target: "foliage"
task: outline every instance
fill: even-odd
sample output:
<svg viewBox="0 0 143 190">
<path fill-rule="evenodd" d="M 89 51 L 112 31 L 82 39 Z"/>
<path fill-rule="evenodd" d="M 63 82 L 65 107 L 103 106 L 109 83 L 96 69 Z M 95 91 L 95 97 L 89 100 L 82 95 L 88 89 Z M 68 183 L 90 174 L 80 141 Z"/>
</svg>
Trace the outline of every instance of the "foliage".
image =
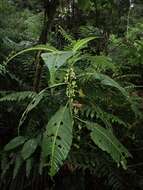
<svg viewBox="0 0 143 190">
<path fill-rule="evenodd" d="M 66 77 L 63 81 L 67 86 L 62 94 L 66 98 L 62 98 L 64 103 L 68 97 L 70 102 L 70 107 L 65 106 L 60 108 L 53 116 L 51 115 L 45 131 L 43 134 L 43 138 L 39 141 L 42 141 L 41 160 L 42 163 L 40 165 L 41 169 L 46 164 L 50 165 L 50 175 L 54 175 L 59 169 L 63 162 L 66 158 L 71 146 L 72 138 L 72 120 L 70 115 L 72 107 L 74 106 L 74 102 L 78 101 L 79 96 L 76 92 L 80 87 L 80 79 L 78 83 L 78 81 L 81 77 L 76 71 L 76 67 L 74 72 L 72 64 L 67 62 L 67 58 L 72 57 L 73 53 L 65 52 L 61 54 L 58 53 L 60 55 L 57 60 L 57 53 L 52 52 L 50 56 L 52 56 L 52 60 L 56 60 L 54 67 L 55 71 L 54 73 L 62 67 L 64 63 L 67 63 L 64 67 L 71 68 L 71 70 L 67 71 Z M 126 149 L 121 145 L 111 131 L 98 126 L 95 123 L 95 128 L 91 134 L 91 137 L 94 143 L 101 149 L 110 153 L 114 160 L 119 164 L 121 163 L 126 168 L 126 157 L 129 157 L 130 155 Z M 47 99 L 47 95 L 53 96 L 61 91 L 59 87 L 58 90 L 51 89 L 51 95 L 45 89 L 40 92 L 34 96 L 32 100 L 23 113 L 19 123 L 18 131 L 21 135 L 21 127 L 24 128 L 24 133 L 27 137 L 26 132 L 25 123 L 27 119 L 29 123 L 28 129 L 30 127 L 30 121 L 32 117 L 31 113 L 38 107 L 42 106 L 41 108 L 43 109 L 42 102 Z M 122 87 L 114 80 L 104 74 L 94 72 L 92 73 L 87 73 L 86 75 L 82 75 L 82 83 L 87 80 L 89 84 L 99 80 L 99 86 L 105 86 L 106 91 L 112 89 L 116 88 L 121 92 L 120 96 L 127 98 L 129 96 L 126 90 Z M 35 127 L 35 132 L 26 143 L 22 146 L 22 156 L 24 160 L 27 160 L 35 151 L 38 145 L 37 140 L 33 140 L 33 135 L 37 138 L 37 130 Z M 0 99 L 1 103 L 7 100 L 17 100 L 19 101 L 25 99 L 25 92 L 20 92 L 15 94 L 15 98 L 13 94 L 10 94 Z M 73 52 L 81 49 L 83 45 L 89 41 L 86 39 L 76 43 L 73 48 Z M 42 55 L 49 70 L 50 74 L 50 82 L 53 77 L 51 74 L 51 68 L 50 64 L 52 61 L 47 64 L 48 59 L 43 56 L 49 56 L 49 54 L 50 53 L 42 54 Z M 91 104 L 92 100 L 91 91 L 89 93 L 81 97 L 83 102 L 86 96 L 89 99 L 86 104 Z M 64 83 L 54 84 L 56 83 L 52 80 L 53 87 L 60 86 Z M 45 164 L 48 160 L 47 159 L 48 156 L 50 156 L 50 163 Z M 75 117 L 80 120 L 79 116 L 76 113 Z M 102 119 L 105 124 L 106 122 L 103 117 Z M 30 120 L 28 118 L 28 115 L 31 115 Z M 36 116 L 39 112 L 35 112 Z M 76 63 L 74 60 L 74 66 Z M 113 147 L 111 146 L 113 141 Z M 5 145 L 8 147 L 11 145 Z M 9 150 L 7 147 L 5 150 Z M 93 126 L 89 128 L 94 128 Z M 11 143 L 13 144 L 13 139 Z M 52 73 L 53 75 L 53 68 Z M 70 60 L 73 61 L 73 59 Z"/>
<path fill-rule="evenodd" d="M 0 4 L 0 62 L 0 140 L 1 177 L 0 189 L 24 189 L 29 188 L 38 189 L 40 184 L 42 189 L 49 188 L 53 181 L 49 182 L 50 178 L 55 180 L 55 185 L 51 189 L 62 188 L 62 183 L 66 184 L 71 183 L 65 188 L 81 189 L 90 188 L 119 190 L 130 189 L 142 189 L 142 151 L 142 91 L 142 62 L 143 52 L 141 8 L 142 2 L 117 1 L 95 0 L 62 1 L 48 0 L 42 2 L 38 0 L 34 1 L 24 1 L 20 2 L 16 0 L 6 1 L 2 0 Z M 71 184 L 75 175 L 76 182 Z M 78 183 L 83 184 L 78 187 Z"/>
</svg>

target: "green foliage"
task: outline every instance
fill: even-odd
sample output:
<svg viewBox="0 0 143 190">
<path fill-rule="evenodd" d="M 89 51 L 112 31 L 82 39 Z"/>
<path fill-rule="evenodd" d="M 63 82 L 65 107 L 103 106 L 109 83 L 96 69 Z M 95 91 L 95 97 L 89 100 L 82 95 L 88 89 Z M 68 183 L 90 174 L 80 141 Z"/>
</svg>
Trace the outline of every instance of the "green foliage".
<svg viewBox="0 0 143 190">
<path fill-rule="evenodd" d="M 21 154 L 24 160 L 28 159 L 35 151 L 38 145 L 37 139 L 31 139 L 27 141 L 24 145 L 22 149 L 22 150 Z"/>
<path fill-rule="evenodd" d="M 111 189 L 115 190 L 134 189 L 142 190 L 142 177 L 143 175 L 141 166 L 142 158 L 142 117 L 142 71 L 143 55 L 142 20 L 143 19 L 139 18 L 142 13 L 138 6 L 138 2 L 142 5 L 141 1 L 136 2 L 130 6 L 128 1 L 85 0 L 71 1 L 57 1 L 53 0 L 40 2 L 39 0 L 33 1 L 16 1 L 1 0 L 0 5 L 0 58 L 1 62 L 0 69 L 0 140 L 1 179 L 0 184 L 0 189 L 34 189 L 38 189 L 37 183 L 43 186 L 39 188 L 45 189 L 45 181 L 50 184 L 47 179 L 49 174 L 55 180 L 59 177 L 61 186 L 64 173 L 74 176 L 80 170 L 80 179 L 84 179 L 83 186 L 88 189 L 88 185 L 92 186 L 92 179 L 98 183 L 98 178 L 104 186 L 99 189 Z M 39 83 L 39 88 L 34 93 L 35 85 L 35 78 Z M 53 45 L 35 45 L 43 42 L 47 42 Z M 56 4 L 56 10 L 53 9 Z M 97 184 L 97 188 L 101 185 Z M 12 175 L 14 180 L 11 180 Z M 32 185 L 36 184 L 35 188 Z M 43 176 L 38 177 L 39 174 Z"/>
<path fill-rule="evenodd" d="M 35 111 L 38 108 L 43 107 L 43 103 L 49 96 L 56 96 L 52 93 L 59 93 L 62 84 L 66 84 L 67 86 L 64 93 L 62 91 L 62 98 L 65 103 L 67 98 L 69 98 L 70 106 L 68 104 L 64 107 L 60 105 L 61 108 L 56 107 L 57 112 L 54 111 L 51 115 L 47 125 L 45 129 L 43 128 L 44 132 L 40 144 L 42 143 L 40 170 L 47 165 L 49 168 L 49 175 L 54 176 L 63 164 L 65 159 L 66 159 L 70 150 L 72 142 L 72 127 L 73 123 L 71 113 L 71 109 L 74 105 L 74 101 L 78 101 L 78 94 L 75 96 L 76 88 L 80 89 L 80 85 L 87 82 L 92 84 L 96 81 L 99 81 L 99 88 L 101 84 L 106 87 L 104 89 L 113 90 L 117 93 L 116 89 L 118 89 L 126 100 L 129 98 L 129 95 L 125 88 L 121 87 L 119 83 L 112 79 L 108 76 L 99 72 L 99 73 L 94 71 L 94 68 L 91 66 L 90 70 L 93 70 L 94 72 L 86 72 L 85 74 L 79 75 L 74 73 L 74 69 L 67 70 L 66 79 L 62 78 L 63 82 L 56 84 L 52 87 L 58 87 L 58 90 L 52 88 L 51 95 L 49 93 L 49 91 L 52 86 L 44 89 L 37 94 L 31 94 L 31 92 L 20 92 L 15 94 L 15 97 L 13 94 L 5 96 L 1 99 L 1 103 L 7 100 L 21 102 L 19 101 L 23 100 L 28 97 L 32 99 L 23 113 L 19 123 L 18 131 L 21 132 L 20 127 L 25 125 L 27 119 L 33 115 L 33 117 L 39 113 Z M 126 168 L 126 158 L 130 156 L 130 155 L 126 148 L 121 144 L 110 130 L 103 128 L 96 124 L 96 126 L 92 127 L 91 138 L 95 144 L 99 146 L 99 148 L 109 153 L 113 159 L 119 164 Z M 53 77 L 51 73 L 53 74 L 53 67 L 55 72 L 60 72 L 60 67 L 64 64 L 65 69 L 69 67 L 73 67 L 73 64 L 68 64 L 68 61 L 77 64 L 73 58 L 69 59 L 75 52 L 80 50 L 87 42 L 95 38 L 87 38 L 76 42 L 72 51 L 57 52 L 42 54 L 42 57 L 48 67 L 50 74 L 49 82 Z M 33 134 L 31 137 L 23 146 L 21 152 L 23 160 L 27 161 L 34 153 L 39 143 L 37 141 L 37 132 L 35 133 L 35 137 L 33 140 Z M 116 117 L 106 113 L 106 112 L 96 108 L 90 120 L 97 115 L 97 123 L 99 117 L 105 125 L 112 127 L 112 123 L 116 122 L 119 124 L 124 124 L 124 122 Z M 87 105 L 93 102 L 92 101 L 91 91 L 90 90 L 86 95 L 81 96 L 83 100 L 87 95 L 88 99 Z M 8 62 L 17 56 L 28 51 L 35 50 L 39 49 L 38 48 L 32 48 L 20 52 L 10 58 Z M 24 143 L 26 141 L 18 141 L 16 147 Z M 74 115 L 78 118 L 78 112 Z M 19 163 L 18 166 L 16 164 L 16 168 L 19 168 Z M 29 128 L 31 123 L 29 119 Z M 45 49 L 44 45 L 41 49 Z M 77 56 L 81 56 L 78 53 Z M 51 64 L 54 62 L 55 60 L 55 64 Z M 64 83 L 65 79 L 67 83 Z M 78 85 L 76 85 L 76 79 Z M 8 144 L 7 147 L 11 146 Z M 104 119 L 104 114 L 106 116 Z M 36 129 L 33 131 L 37 131 Z M 76 66 L 75 71 L 76 73 Z"/>
<path fill-rule="evenodd" d="M 7 95 L 3 96 L 5 97 L 0 98 L 0 102 L 16 102 L 14 101 L 19 102 L 24 101 L 28 99 L 33 99 L 36 95 L 36 93 L 32 91 L 24 91 L 26 92 L 22 91 L 24 92 L 17 92 L 11 93 Z"/>
<path fill-rule="evenodd" d="M 71 111 L 69 107 L 66 105 L 65 107 L 61 107 L 50 120 L 47 125 L 46 130 L 43 137 L 42 148 L 43 152 L 43 156 L 46 157 L 50 156 L 50 161 L 49 166 L 50 164 L 50 170 L 49 172 L 51 176 L 54 176 L 63 164 L 64 161 L 67 157 L 68 153 L 69 153 L 72 142 L 72 127 L 73 123 L 71 115 Z"/>
<path fill-rule="evenodd" d="M 42 57 L 45 63 L 49 70 L 50 74 L 50 82 L 52 86 L 55 82 L 55 76 L 56 72 L 62 65 L 66 63 L 66 62 L 73 54 L 73 52 L 71 51 L 67 52 L 62 52 L 52 53 L 48 53 L 42 54 Z"/>
<path fill-rule="evenodd" d="M 92 130 L 91 134 L 91 138 L 94 142 L 100 148 L 104 151 L 107 151 L 117 163 L 119 165 L 121 164 L 125 169 L 126 167 L 126 158 L 130 157 L 131 156 L 127 149 L 119 142 L 113 134 L 111 130 L 112 129 L 106 129 L 102 127 L 97 124 L 92 123 L 90 124 L 91 123 L 87 124 L 87 127 Z"/>
<path fill-rule="evenodd" d="M 13 179 L 16 177 L 18 173 L 23 162 L 22 157 L 21 159 L 21 155 L 16 155 L 15 163 L 14 168 L 13 175 Z"/>
<path fill-rule="evenodd" d="M 24 143 L 26 140 L 26 138 L 22 136 L 17 136 L 19 137 L 16 137 L 9 142 L 5 147 L 4 150 L 7 151 L 14 149 L 23 144 L 24 144 Z"/>
<path fill-rule="evenodd" d="M 91 4 L 90 0 L 78 0 L 78 3 L 80 7 L 84 10 L 86 10 L 90 8 L 90 2 Z"/>
</svg>

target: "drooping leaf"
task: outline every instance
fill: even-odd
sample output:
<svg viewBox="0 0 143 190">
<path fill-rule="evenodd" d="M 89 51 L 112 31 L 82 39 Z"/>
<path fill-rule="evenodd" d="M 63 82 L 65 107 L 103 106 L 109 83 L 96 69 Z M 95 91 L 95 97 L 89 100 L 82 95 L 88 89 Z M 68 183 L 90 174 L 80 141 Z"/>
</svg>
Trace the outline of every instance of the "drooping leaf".
<svg viewBox="0 0 143 190">
<path fill-rule="evenodd" d="M 20 154 L 16 155 L 15 165 L 14 168 L 13 175 L 13 179 L 16 177 L 23 162 L 23 160 Z"/>
<path fill-rule="evenodd" d="M 26 160 L 26 176 L 29 177 L 32 167 L 32 164 L 33 160 L 34 159 L 30 158 Z"/>
<path fill-rule="evenodd" d="M 25 160 L 31 156 L 35 151 L 38 145 L 37 139 L 31 139 L 27 141 L 24 145 L 22 149 L 21 154 L 24 160 Z"/>
<path fill-rule="evenodd" d="M 27 107 L 23 113 L 19 123 L 19 129 L 20 127 L 24 122 L 27 117 L 28 113 L 30 112 L 35 108 L 37 107 L 35 106 L 38 106 L 42 99 L 43 99 L 45 90 L 42 90 L 42 91 L 35 95 L 31 102 L 29 103 Z"/>
<path fill-rule="evenodd" d="M 73 52 L 71 51 L 66 51 L 62 52 L 58 52 L 48 53 L 43 53 L 41 56 L 49 70 L 50 74 L 50 80 L 51 84 L 54 84 L 55 76 L 56 71 L 64 64 L 65 64 L 68 59 L 73 55 Z"/>
<path fill-rule="evenodd" d="M 91 131 L 91 138 L 96 145 L 101 149 L 104 151 L 105 151 L 110 154 L 113 160 L 119 165 L 121 164 L 124 167 L 122 168 L 126 168 L 127 160 L 125 160 L 129 157 L 131 157 L 131 155 L 128 151 L 119 141 L 115 136 L 111 130 L 112 129 L 106 128 L 104 128 L 97 124 L 93 123 L 88 123 L 87 126 Z"/>
<path fill-rule="evenodd" d="M 1 156 L 1 178 L 3 178 L 8 170 L 9 170 L 11 165 L 14 163 L 14 159 L 12 158 L 9 162 L 9 157 L 7 153 L 3 153 Z"/>
<path fill-rule="evenodd" d="M 7 151 L 11 150 L 18 147 L 19 146 L 23 144 L 24 144 L 24 143 L 26 140 L 26 138 L 22 136 L 17 136 L 19 137 L 16 137 L 10 141 L 6 146 L 5 144 L 4 150 Z"/>
<path fill-rule="evenodd" d="M 49 172 L 51 176 L 54 176 L 62 165 L 68 154 L 72 143 L 72 126 L 73 124 L 70 109 L 68 106 L 64 106 L 66 107 L 61 107 L 50 120 L 47 126 L 46 131 L 44 134 L 43 139 L 42 146 L 43 156 L 45 157 L 49 157 L 50 155 L 50 164 L 49 162 L 50 168 L 50 172 Z"/>
<path fill-rule="evenodd" d="M 55 49 L 55 48 L 48 45 L 37 45 L 37 46 L 30 48 L 28 48 L 16 53 L 7 59 L 6 63 L 4 64 L 7 64 L 16 57 L 21 55 L 22 54 L 33 51 L 43 51 L 50 52 L 54 52 L 59 51 Z"/>
<path fill-rule="evenodd" d="M 73 52 L 76 52 L 83 48 L 87 45 L 87 43 L 95 39 L 95 37 L 88 37 L 77 41 L 74 45 L 73 48 Z"/>
</svg>

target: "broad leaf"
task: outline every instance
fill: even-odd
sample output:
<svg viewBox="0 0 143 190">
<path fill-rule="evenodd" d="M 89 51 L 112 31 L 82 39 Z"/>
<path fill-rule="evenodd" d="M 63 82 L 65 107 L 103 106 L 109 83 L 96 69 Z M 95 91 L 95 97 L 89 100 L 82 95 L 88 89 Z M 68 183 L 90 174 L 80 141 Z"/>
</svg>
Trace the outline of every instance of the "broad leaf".
<svg viewBox="0 0 143 190">
<path fill-rule="evenodd" d="M 31 139 L 27 141 L 24 145 L 21 153 L 24 160 L 25 160 L 31 156 L 35 151 L 38 145 L 37 139 Z"/>
<path fill-rule="evenodd" d="M 26 140 L 26 138 L 22 136 L 17 136 L 19 137 L 16 137 L 9 142 L 4 148 L 5 151 L 8 151 L 18 147 L 19 146 L 23 144 L 24 144 L 24 143 Z"/>
<path fill-rule="evenodd" d="M 62 165 L 68 154 L 72 143 L 72 127 L 73 123 L 71 115 L 70 108 L 66 106 L 65 107 L 61 107 L 51 119 L 48 124 L 47 127 L 45 134 L 44 132 L 42 147 L 43 152 L 43 156 L 47 158 L 50 156 L 50 175 L 53 176 L 55 175 Z"/>
<path fill-rule="evenodd" d="M 131 157 L 131 155 L 128 151 L 119 141 L 115 136 L 111 130 L 111 129 L 102 127 L 97 124 L 92 123 L 88 123 L 87 126 L 88 128 L 92 130 L 91 134 L 91 138 L 96 145 L 101 149 L 104 151 L 105 151 L 110 154 L 114 161 L 119 165 L 121 164 L 124 167 L 122 168 L 126 168 L 126 162 L 127 164 L 126 158 Z"/>
<path fill-rule="evenodd" d="M 43 59 L 45 63 L 49 70 L 50 74 L 50 80 L 51 84 L 54 84 L 55 76 L 56 71 L 64 64 L 65 64 L 68 59 L 73 55 L 73 52 L 71 51 L 65 51 L 63 52 L 46 53 L 43 53 L 41 56 Z"/>
</svg>

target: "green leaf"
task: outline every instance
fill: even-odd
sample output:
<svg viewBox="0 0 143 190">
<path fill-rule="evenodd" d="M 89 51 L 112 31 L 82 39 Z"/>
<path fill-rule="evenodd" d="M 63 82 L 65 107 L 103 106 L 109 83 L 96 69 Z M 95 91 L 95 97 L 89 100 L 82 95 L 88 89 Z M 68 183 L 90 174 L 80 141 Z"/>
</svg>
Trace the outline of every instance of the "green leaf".
<svg viewBox="0 0 143 190">
<path fill-rule="evenodd" d="M 26 138 L 22 136 L 17 136 L 19 137 L 16 137 L 10 141 L 6 146 L 5 144 L 4 150 L 7 151 L 11 150 L 18 147 L 19 146 L 23 144 L 24 144 L 24 143 L 26 140 Z"/>
<path fill-rule="evenodd" d="M 71 51 L 65 51 L 63 52 L 59 52 L 47 53 L 43 53 L 41 56 L 49 70 L 50 74 L 50 79 L 51 85 L 53 85 L 55 81 L 54 82 L 55 78 L 55 74 L 58 69 L 64 64 L 65 64 L 68 59 L 73 55 L 73 52 Z"/>
<path fill-rule="evenodd" d="M 107 75 L 96 72 L 92 72 L 94 73 L 88 73 L 81 75 L 83 78 L 84 80 L 85 76 L 85 75 L 91 79 L 91 78 L 97 80 L 99 80 L 103 85 L 113 87 L 117 89 L 127 98 L 129 98 L 128 92 L 121 86 L 120 85 L 120 84 L 113 79 L 108 76 Z"/>
<path fill-rule="evenodd" d="M 23 162 L 23 160 L 21 156 L 21 155 L 18 154 L 16 157 L 14 169 L 13 174 L 13 179 L 16 177 Z"/>
<path fill-rule="evenodd" d="M 91 41 L 95 39 L 95 37 L 90 37 L 86 38 L 79 40 L 75 43 L 73 48 L 73 52 L 76 52 L 85 47 L 89 41 Z"/>
<path fill-rule="evenodd" d="M 31 156 L 35 151 L 38 145 L 37 139 L 31 139 L 27 141 L 24 145 L 22 149 L 22 150 L 21 154 L 24 160 L 25 160 Z"/>
<path fill-rule="evenodd" d="M 89 9 L 91 4 L 90 0 L 78 0 L 79 7 L 84 10 L 85 10 Z"/>
<path fill-rule="evenodd" d="M 21 128 L 20 127 L 24 122 L 27 117 L 28 113 L 32 111 L 32 110 L 36 108 L 36 105 L 37 107 L 42 100 L 43 99 L 45 90 L 42 90 L 42 91 L 35 95 L 31 102 L 29 103 L 27 107 L 23 113 L 19 123 L 19 127 L 17 128 Z"/>
<path fill-rule="evenodd" d="M 104 151 L 105 151 L 110 154 L 113 160 L 119 165 L 121 164 L 125 170 L 127 162 L 126 158 L 131 157 L 131 155 L 128 151 L 119 141 L 115 136 L 111 130 L 112 129 L 106 128 L 104 128 L 97 124 L 93 123 L 88 123 L 87 125 L 88 129 L 92 130 L 91 134 L 91 138 L 96 145 L 101 149 Z"/>
<path fill-rule="evenodd" d="M 34 159 L 30 158 L 26 160 L 26 176 L 29 177 L 30 175 L 30 174 L 32 167 L 33 160 Z"/>
<path fill-rule="evenodd" d="M 16 57 L 22 54 L 33 51 L 43 51 L 52 52 L 56 52 L 57 50 L 53 47 L 46 45 L 37 45 L 37 46 L 30 48 L 28 48 L 16 53 L 16 54 L 13 55 L 9 58 L 8 59 L 5 64 L 7 65 L 8 63 Z"/>
<path fill-rule="evenodd" d="M 48 158 L 50 155 L 50 161 L 49 166 L 50 164 L 50 170 L 49 174 L 52 176 L 54 176 L 58 171 L 62 165 L 64 161 L 67 157 L 68 153 L 69 153 L 72 142 L 72 130 L 73 122 L 72 120 L 70 108 L 67 106 L 63 107 L 61 107 L 50 120 L 47 126 L 46 131 L 44 134 L 43 139 L 42 146 L 43 156 Z"/>
<path fill-rule="evenodd" d="M 2 152 L 1 159 L 1 179 L 5 177 L 5 175 L 10 168 L 11 164 L 12 165 L 14 161 L 13 157 L 10 161 L 9 159 L 9 155 L 8 154 L 4 152 L 3 154 Z"/>
<path fill-rule="evenodd" d="M 0 102 L 5 102 L 10 101 L 10 102 L 14 101 L 18 101 L 19 102 L 24 100 L 28 100 L 34 98 L 36 95 L 36 93 L 31 91 L 24 91 L 20 92 L 14 92 L 4 96 L 5 97 L 0 98 Z"/>
</svg>

